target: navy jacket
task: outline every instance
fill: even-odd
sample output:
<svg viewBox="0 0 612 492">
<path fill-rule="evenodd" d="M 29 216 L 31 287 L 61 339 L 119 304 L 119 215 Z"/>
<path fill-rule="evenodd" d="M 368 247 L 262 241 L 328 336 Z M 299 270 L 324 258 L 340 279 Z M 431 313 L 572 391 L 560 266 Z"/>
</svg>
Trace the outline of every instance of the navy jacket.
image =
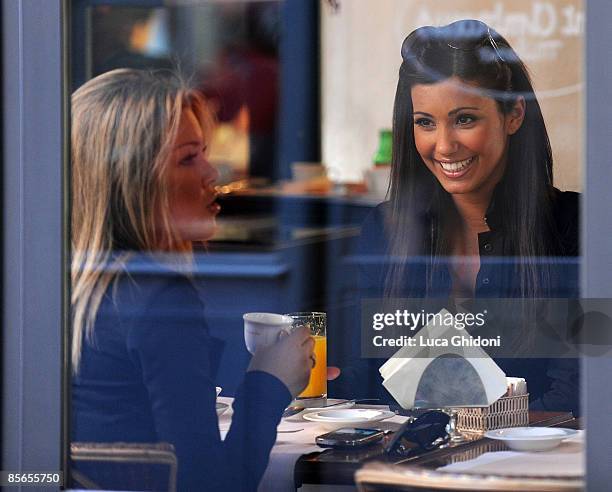
<svg viewBox="0 0 612 492">
<path fill-rule="evenodd" d="M 255 490 L 267 465 L 270 451 L 276 439 L 276 428 L 291 397 L 285 385 L 274 376 L 261 372 L 248 372 L 235 397 L 233 423 L 225 440 L 221 441 L 215 406 L 215 376 L 223 344 L 210 336 L 203 317 L 203 304 L 194 285 L 187 277 L 150 262 L 149 274 L 136 273 L 120 275 L 115 286 L 109 287 L 101 304 L 94 327 L 94 339 L 83 346 L 80 370 L 72 384 L 72 437 L 74 441 L 99 442 L 170 442 L 175 446 L 178 462 L 178 484 L 180 490 Z"/>
</svg>

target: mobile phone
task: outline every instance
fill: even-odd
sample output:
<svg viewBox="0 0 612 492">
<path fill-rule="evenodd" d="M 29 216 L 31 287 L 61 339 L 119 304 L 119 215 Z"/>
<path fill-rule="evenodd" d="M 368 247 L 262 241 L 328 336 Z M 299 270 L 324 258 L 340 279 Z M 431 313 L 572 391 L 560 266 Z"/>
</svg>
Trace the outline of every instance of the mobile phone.
<svg viewBox="0 0 612 492">
<path fill-rule="evenodd" d="M 385 434 L 384 431 L 376 429 L 354 428 L 341 428 L 334 431 L 316 437 L 315 441 L 317 445 L 321 447 L 334 448 L 353 449 L 377 443 L 381 441 Z"/>
</svg>

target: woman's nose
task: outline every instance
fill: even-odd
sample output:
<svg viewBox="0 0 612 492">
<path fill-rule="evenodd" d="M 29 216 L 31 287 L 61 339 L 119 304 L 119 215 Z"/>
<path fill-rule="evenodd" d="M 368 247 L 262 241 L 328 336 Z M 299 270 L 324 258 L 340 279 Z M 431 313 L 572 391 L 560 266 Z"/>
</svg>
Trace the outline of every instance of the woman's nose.
<svg viewBox="0 0 612 492">
<path fill-rule="evenodd" d="M 451 155 L 456 152 L 458 148 L 458 144 L 454 130 L 451 128 L 440 127 L 438 130 L 436 137 L 436 154 L 441 156 L 443 155 L 447 156 Z"/>
<path fill-rule="evenodd" d="M 203 177 L 203 181 L 207 186 L 214 185 L 220 177 L 220 174 L 216 167 L 209 162 L 207 158 L 204 161 Z"/>
</svg>

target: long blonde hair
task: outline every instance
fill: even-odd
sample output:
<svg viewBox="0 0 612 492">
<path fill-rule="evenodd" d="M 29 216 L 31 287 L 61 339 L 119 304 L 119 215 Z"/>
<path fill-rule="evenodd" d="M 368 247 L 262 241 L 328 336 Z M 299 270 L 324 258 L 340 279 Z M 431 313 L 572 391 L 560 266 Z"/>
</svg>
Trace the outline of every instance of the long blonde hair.
<svg viewBox="0 0 612 492">
<path fill-rule="evenodd" d="M 183 109 L 192 108 L 206 136 L 210 134 L 212 119 L 201 96 L 193 90 L 176 74 L 166 70 L 148 71 L 129 69 L 117 69 L 98 76 L 80 87 L 72 96 L 72 128 L 71 132 L 72 162 L 72 365 L 74 374 L 78 372 L 84 337 L 91 339 L 96 315 L 106 290 L 132 252 L 174 251 L 189 259 L 190 245 L 181 239 L 170 221 L 168 197 L 165 185 L 166 165 L 176 139 Z"/>
</svg>

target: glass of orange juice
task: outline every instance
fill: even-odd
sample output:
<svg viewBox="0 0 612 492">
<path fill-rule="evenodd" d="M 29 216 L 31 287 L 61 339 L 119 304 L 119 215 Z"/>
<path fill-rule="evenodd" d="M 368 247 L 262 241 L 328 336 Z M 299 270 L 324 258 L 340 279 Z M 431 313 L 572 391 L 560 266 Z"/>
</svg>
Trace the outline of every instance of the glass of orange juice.
<svg viewBox="0 0 612 492">
<path fill-rule="evenodd" d="M 309 382 L 307 386 L 302 393 L 298 395 L 297 399 L 324 398 L 327 396 L 327 350 L 326 327 L 326 313 L 322 312 L 297 312 L 286 314 L 294 319 L 293 327 L 304 326 L 308 327 L 315 342 L 314 348 L 315 364 L 311 371 Z"/>
</svg>

